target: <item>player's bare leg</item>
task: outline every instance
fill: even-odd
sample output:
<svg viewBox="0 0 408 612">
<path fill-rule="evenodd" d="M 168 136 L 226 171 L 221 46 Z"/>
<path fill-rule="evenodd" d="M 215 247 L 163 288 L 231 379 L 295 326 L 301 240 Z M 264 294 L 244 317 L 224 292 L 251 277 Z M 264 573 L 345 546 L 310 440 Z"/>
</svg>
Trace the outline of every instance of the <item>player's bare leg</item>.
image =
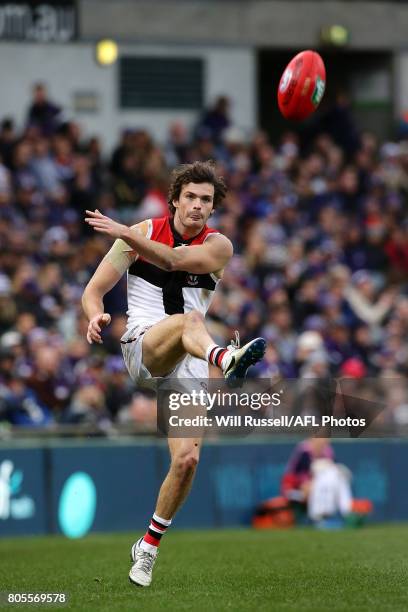
<svg viewBox="0 0 408 612">
<path fill-rule="evenodd" d="M 203 315 L 195 310 L 185 314 L 173 315 L 157 323 L 144 334 L 142 345 L 142 357 L 143 363 L 153 376 L 165 376 L 174 369 L 177 364 L 187 354 L 206 360 L 222 369 L 227 380 L 243 378 L 249 366 L 257 361 L 263 356 L 265 348 L 265 340 L 258 338 L 239 349 L 239 343 L 226 348 L 216 345 L 206 329 Z M 147 532 L 132 548 L 131 555 L 134 562 L 129 574 L 130 580 L 138 585 L 147 586 L 151 583 L 153 566 L 156 558 L 161 538 L 169 527 L 173 517 L 187 496 L 191 488 L 199 457 L 201 438 L 182 438 L 172 437 L 170 432 L 169 443 L 171 458 L 170 469 L 160 489 L 156 507 Z"/>
<path fill-rule="evenodd" d="M 169 438 L 168 442 L 171 456 L 171 462 L 169 471 L 160 489 L 155 512 L 159 516 L 171 520 L 186 498 L 191 488 L 198 462 L 201 444 L 201 438 Z"/>
<path fill-rule="evenodd" d="M 134 563 L 128 576 L 132 582 L 141 586 L 149 586 L 152 579 L 152 572 L 161 538 L 171 524 L 171 520 L 186 498 L 191 488 L 198 462 L 202 437 L 198 438 L 172 438 L 168 440 L 171 458 L 170 469 L 160 489 L 155 511 L 152 518 L 147 532 L 144 537 L 134 544 L 131 551 L 131 556 Z"/>
<path fill-rule="evenodd" d="M 187 353 L 202 359 L 206 359 L 206 350 L 214 341 L 209 334 L 204 323 L 204 317 L 196 311 L 192 311 L 186 314 L 179 314 L 173 315 L 157 323 L 146 332 L 143 339 L 143 363 L 153 376 L 164 376 L 175 367 L 180 360 L 184 358 Z"/>
<path fill-rule="evenodd" d="M 263 357 L 265 350 L 265 341 L 261 338 L 256 338 L 240 349 L 239 344 L 232 344 L 226 348 L 217 345 L 207 331 L 203 315 L 194 310 L 186 314 L 173 315 L 157 323 L 146 332 L 143 339 L 143 363 L 153 376 L 163 376 L 169 373 L 186 354 L 206 360 L 222 369 L 225 377 L 231 386 L 236 386 L 236 381 L 245 378 L 248 368 Z"/>
</svg>

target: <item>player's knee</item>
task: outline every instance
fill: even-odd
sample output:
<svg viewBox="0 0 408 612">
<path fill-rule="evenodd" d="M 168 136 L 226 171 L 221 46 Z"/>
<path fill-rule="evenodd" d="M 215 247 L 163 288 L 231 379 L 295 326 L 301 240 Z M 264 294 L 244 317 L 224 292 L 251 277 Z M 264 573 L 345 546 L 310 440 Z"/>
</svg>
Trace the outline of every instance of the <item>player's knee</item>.
<svg viewBox="0 0 408 612">
<path fill-rule="evenodd" d="M 198 464 L 199 458 L 198 454 L 194 449 L 193 451 L 181 454 L 174 457 L 173 462 L 173 467 L 176 473 L 180 478 L 184 478 L 194 472 Z"/>
<path fill-rule="evenodd" d="M 204 317 L 202 313 L 197 310 L 193 310 L 184 315 L 184 322 L 185 326 L 196 325 L 200 323 L 204 322 Z"/>
<path fill-rule="evenodd" d="M 184 461 L 184 469 L 189 472 L 195 470 L 198 464 L 198 456 L 194 454 L 191 454 L 186 457 Z"/>
</svg>

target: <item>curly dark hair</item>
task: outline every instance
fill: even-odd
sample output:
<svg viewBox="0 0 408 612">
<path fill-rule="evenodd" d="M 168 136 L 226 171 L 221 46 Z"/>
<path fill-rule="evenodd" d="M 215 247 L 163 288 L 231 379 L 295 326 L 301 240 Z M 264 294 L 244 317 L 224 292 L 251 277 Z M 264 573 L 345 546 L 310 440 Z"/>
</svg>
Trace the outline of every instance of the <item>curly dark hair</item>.
<svg viewBox="0 0 408 612">
<path fill-rule="evenodd" d="M 183 186 L 191 182 L 196 184 L 209 183 L 214 186 L 214 200 L 213 205 L 214 209 L 221 203 L 225 196 L 227 188 L 222 177 L 217 176 L 215 167 L 215 163 L 212 159 L 204 162 L 198 161 L 188 164 L 184 164 L 180 165 L 174 169 L 171 175 L 171 181 L 168 194 L 168 203 L 170 212 L 173 216 L 176 209 L 172 202 L 178 200 Z"/>
</svg>

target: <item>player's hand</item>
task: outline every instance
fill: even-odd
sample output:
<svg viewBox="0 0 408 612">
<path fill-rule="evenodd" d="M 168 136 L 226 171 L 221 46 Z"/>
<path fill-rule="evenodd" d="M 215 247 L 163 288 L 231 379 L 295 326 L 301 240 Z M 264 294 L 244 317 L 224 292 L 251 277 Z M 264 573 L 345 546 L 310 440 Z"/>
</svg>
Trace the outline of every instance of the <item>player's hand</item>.
<svg viewBox="0 0 408 612">
<path fill-rule="evenodd" d="M 97 208 L 94 212 L 86 210 L 86 216 L 85 220 L 89 225 L 93 227 L 95 231 L 107 234 L 113 238 L 117 239 L 122 237 L 124 233 L 128 228 L 127 226 L 119 223 L 107 216 L 102 214 Z"/>
<path fill-rule="evenodd" d="M 93 317 L 90 321 L 88 326 L 87 335 L 87 341 L 91 344 L 94 342 L 102 344 L 101 329 L 109 325 L 111 321 L 111 316 L 107 313 L 100 313 Z"/>
</svg>

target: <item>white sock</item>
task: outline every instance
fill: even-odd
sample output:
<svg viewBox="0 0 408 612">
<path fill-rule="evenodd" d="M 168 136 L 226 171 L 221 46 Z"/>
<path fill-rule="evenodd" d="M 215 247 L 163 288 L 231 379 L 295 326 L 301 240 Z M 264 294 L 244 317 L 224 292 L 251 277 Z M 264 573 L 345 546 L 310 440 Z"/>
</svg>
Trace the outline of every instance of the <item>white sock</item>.
<svg viewBox="0 0 408 612">
<path fill-rule="evenodd" d="M 164 519 L 159 516 L 155 513 L 153 515 L 153 519 L 166 526 L 167 527 L 171 525 L 172 521 L 172 519 Z"/>
<path fill-rule="evenodd" d="M 151 554 L 156 555 L 158 552 L 158 547 L 152 545 L 144 541 L 143 537 L 139 542 L 138 541 L 137 547 Z"/>
<path fill-rule="evenodd" d="M 211 363 L 210 360 L 210 355 L 214 348 L 219 348 L 219 345 L 218 345 L 214 343 L 214 344 L 209 345 L 209 346 L 206 351 L 206 358 L 207 362 Z"/>
<path fill-rule="evenodd" d="M 216 344 L 212 344 L 207 348 L 206 355 L 206 359 L 208 363 L 221 367 L 222 371 L 224 371 L 226 367 L 229 362 L 231 350 L 225 347 L 222 347 Z M 223 353 L 224 353 L 221 359 L 221 364 L 219 361 L 220 357 L 218 356 Z"/>
<path fill-rule="evenodd" d="M 165 519 L 161 517 L 154 513 L 152 519 L 152 520 L 157 522 L 165 527 L 160 531 L 158 527 L 150 523 L 149 528 L 159 533 L 164 534 L 167 528 L 171 525 L 172 521 L 171 519 Z M 143 550 L 152 554 L 157 554 L 158 550 L 158 546 L 156 546 L 145 541 L 144 537 L 138 542 L 137 546 Z"/>
</svg>

